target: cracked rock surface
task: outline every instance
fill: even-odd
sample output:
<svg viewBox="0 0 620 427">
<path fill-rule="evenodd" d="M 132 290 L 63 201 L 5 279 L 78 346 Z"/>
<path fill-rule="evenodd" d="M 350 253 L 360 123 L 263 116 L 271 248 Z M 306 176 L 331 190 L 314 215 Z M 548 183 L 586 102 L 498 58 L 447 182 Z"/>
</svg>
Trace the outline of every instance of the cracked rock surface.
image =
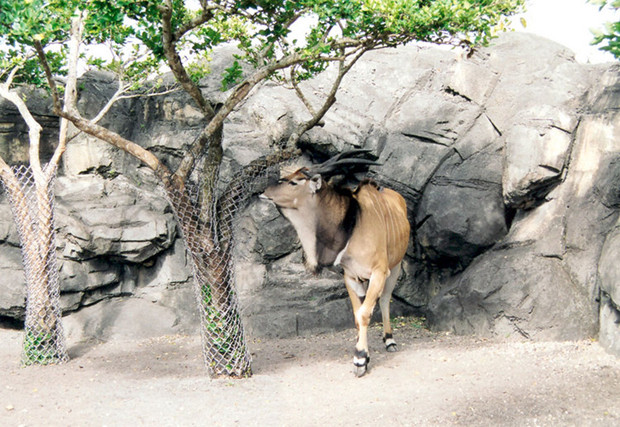
<svg viewBox="0 0 620 427">
<path fill-rule="evenodd" d="M 433 329 L 487 335 L 512 335 L 533 339 L 578 339 L 599 336 L 608 348 L 620 353 L 618 270 L 620 189 L 620 68 L 619 64 L 580 65 L 565 47 L 532 35 L 508 33 L 468 57 L 455 50 L 411 46 L 368 53 L 347 76 L 324 125 L 310 130 L 302 139 L 306 164 L 352 148 L 366 148 L 382 165 L 371 170 L 370 177 L 406 196 L 412 227 L 411 243 L 394 296 L 394 314 L 423 313 Z M 125 311 L 139 306 L 145 320 L 156 316 L 161 322 L 143 321 L 144 335 L 151 335 L 155 324 L 163 333 L 195 327 L 191 312 L 191 277 L 174 219 L 151 174 L 132 159 L 82 135 L 69 146 L 58 190 L 58 216 L 63 303 L 78 334 L 107 336 L 123 333 L 116 319 L 126 318 Z M 295 232 L 274 208 L 255 200 L 238 220 L 236 280 L 246 325 L 252 336 L 282 336 L 301 335 L 354 325 L 339 271 L 327 271 L 318 278 L 306 273 Z M 222 177 L 225 183 L 245 164 L 272 151 L 307 114 L 294 92 L 268 82 L 230 116 L 225 125 Z M 173 166 L 184 143 L 193 141 L 202 125 L 190 100 L 179 92 L 165 97 L 128 101 L 112 111 L 108 120 L 116 130 L 162 156 Z M 19 246 L 6 205 L 0 203 L 0 270 L 12 283 L 0 282 L 0 317 L 19 318 L 23 313 L 24 289 L 14 284 L 20 280 Z M 25 151 L 15 142 L 23 130 L 13 110 L 0 103 L 0 153 L 12 163 L 22 162 Z M 103 101 L 111 83 L 103 75 L 91 75 L 83 88 L 81 104 L 84 108 Z M 303 85 L 311 102 L 316 102 L 333 75 L 329 69 L 322 76 Z M 49 108 L 42 104 L 33 110 L 49 124 L 43 140 L 53 141 L 57 131 L 49 117 Z M 216 78 L 205 79 L 202 90 L 215 101 L 221 98 Z M 214 71 L 225 68 L 232 52 L 214 56 Z M 154 304 L 127 303 L 126 298 L 149 301 Z M 97 328 L 80 327 L 92 317 Z M 162 315 L 146 314 L 150 306 Z M 140 322 L 131 333 L 139 336 Z"/>
</svg>

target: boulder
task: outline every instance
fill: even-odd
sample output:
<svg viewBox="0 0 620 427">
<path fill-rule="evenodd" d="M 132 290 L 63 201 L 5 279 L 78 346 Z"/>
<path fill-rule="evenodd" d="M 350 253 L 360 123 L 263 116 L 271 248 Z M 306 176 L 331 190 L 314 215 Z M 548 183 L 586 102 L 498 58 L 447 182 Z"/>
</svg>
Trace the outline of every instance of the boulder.
<svg viewBox="0 0 620 427">
<path fill-rule="evenodd" d="M 535 63 L 516 61 L 516 70 L 501 68 L 497 62 L 499 51 L 506 55 L 506 64 L 517 51 L 505 52 L 505 48 L 526 36 L 512 35 L 500 39 L 483 60 L 501 75 L 486 102 L 485 111 L 496 130 L 501 133 L 503 164 L 500 180 L 507 228 L 462 271 L 441 280 L 438 293 L 431 298 L 427 313 L 431 325 L 437 329 L 447 329 L 462 333 L 511 333 L 530 338 L 570 339 L 597 335 L 598 310 L 597 267 L 604 239 L 615 221 L 614 192 L 608 189 L 614 178 L 612 159 L 618 151 L 613 123 L 614 114 L 608 99 L 603 108 L 583 109 L 583 102 L 595 106 L 603 94 L 609 99 L 609 90 L 594 86 L 598 78 L 605 82 L 606 68 L 577 65 L 556 45 L 535 39 L 531 43 L 545 49 L 544 60 Z M 417 218 L 424 218 L 427 197 L 424 191 Z M 431 241 L 421 226 L 421 244 Z M 610 176 L 598 172 L 603 165 L 612 172 Z M 436 203 L 450 212 L 451 202 Z M 537 80 L 542 78 L 548 86 L 538 88 Z M 445 221 L 456 228 L 457 220 Z"/>
<path fill-rule="evenodd" d="M 522 112 L 518 124 L 511 127 L 506 134 L 505 143 L 503 185 L 504 198 L 507 205 L 513 208 L 526 208 L 531 204 L 543 200 L 552 188 L 559 184 L 565 172 L 565 166 L 568 162 L 574 133 L 578 119 L 577 115 L 564 112 L 555 107 L 542 105 Z"/>
<path fill-rule="evenodd" d="M 598 265 L 599 283 L 601 295 L 600 308 L 600 336 L 601 343 L 615 353 L 620 355 L 620 328 L 617 327 L 620 322 L 620 270 L 618 267 L 618 260 L 620 260 L 620 219 L 616 224 L 612 231 L 608 234 L 602 249 L 600 260 Z"/>
<path fill-rule="evenodd" d="M 68 259 L 81 260 L 99 256 L 103 256 L 132 263 L 141 263 L 170 247 L 176 237 L 176 224 L 173 216 L 164 200 L 140 191 L 122 176 L 108 182 L 96 174 L 86 177 L 81 177 L 81 181 L 74 190 L 71 185 L 73 179 L 60 179 L 57 197 L 59 202 L 57 220 L 61 234 L 65 235 L 67 243 L 63 251 L 63 256 Z"/>
<path fill-rule="evenodd" d="M 597 320 L 590 312 L 591 303 L 590 295 L 578 286 L 557 258 L 536 256 L 528 246 L 509 246 L 495 248 L 476 259 L 463 273 L 452 278 L 447 286 L 434 298 L 429 306 L 429 322 L 435 330 L 449 330 L 459 334 L 496 335 L 506 337 L 511 335 L 529 339 L 555 340 L 559 339 L 570 340 L 595 335 L 598 329 Z"/>
<path fill-rule="evenodd" d="M 176 307 L 176 302 L 184 298 L 167 295 L 165 291 L 181 284 L 191 286 L 191 274 L 187 266 L 182 243 L 177 237 L 176 223 L 167 203 L 161 196 L 137 187 L 124 177 L 120 176 L 110 180 L 98 175 L 82 175 L 78 177 L 61 177 L 57 180 L 55 218 L 57 227 L 58 258 L 62 309 L 66 312 L 73 312 L 111 298 L 139 294 L 143 296 L 149 293 L 143 290 L 158 286 L 162 304 L 170 304 Z M 0 316 L 22 318 L 24 314 L 26 291 L 19 243 L 9 206 L 6 202 L 0 204 L 0 246 L 0 269 L 9 280 L 0 283 Z M 196 320 L 189 314 L 185 326 Z"/>
<path fill-rule="evenodd" d="M 442 164 L 425 189 L 419 204 L 415 221 L 417 228 L 417 240 L 431 260 L 438 262 L 456 261 L 467 265 L 473 258 L 498 241 L 507 233 L 507 219 L 501 192 L 501 156 L 497 150 L 490 149 L 478 153 L 463 161 L 457 154 Z"/>
</svg>

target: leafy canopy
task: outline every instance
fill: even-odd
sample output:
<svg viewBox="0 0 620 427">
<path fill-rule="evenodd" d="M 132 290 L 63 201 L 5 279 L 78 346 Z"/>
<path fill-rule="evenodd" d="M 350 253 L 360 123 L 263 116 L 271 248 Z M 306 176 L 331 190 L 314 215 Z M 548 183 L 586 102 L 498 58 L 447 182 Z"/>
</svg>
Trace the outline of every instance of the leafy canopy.
<svg viewBox="0 0 620 427">
<path fill-rule="evenodd" d="M 594 30 L 594 39 L 592 44 L 599 45 L 599 48 L 604 51 L 610 52 L 615 58 L 620 59 L 620 20 L 616 22 L 608 22 L 603 30 Z M 601 10 L 605 9 L 614 10 L 617 16 L 620 9 L 620 0 L 589 0 L 590 2 L 599 6 Z"/>
<path fill-rule="evenodd" d="M 414 40 L 444 44 L 485 44 L 505 23 L 507 18 L 522 6 L 524 0 L 323 0 L 193 1 L 171 0 L 171 35 L 191 78 L 196 81 L 208 72 L 208 54 L 220 44 L 234 42 L 242 52 L 238 59 L 259 67 L 295 56 L 296 76 L 300 79 L 308 78 L 323 70 L 328 63 L 359 49 L 365 50 L 394 46 Z M 44 47 L 52 72 L 57 75 L 65 74 L 66 42 L 69 38 L 70 17 L 80 10 L 86 12 L 84 40 L 87 45 L 105 45 L 110 52 L 103 57 L 99 48 L 87 52 L 89 66 L 117 72 L 122 71 L 127 78 L 137 81 L 160 71 L 165 58 L 162 22 L 162 0 L 0 0 L 0 44 L 3 48 L 0 54 L 0 74 L 19 63 L 22 68 L 14 81 L 45 85 L 45 80 L 32 46 L 38 42 Z M 225 89 L 241 79 L 241 65 L 236 61 L 222 78 Z M 275 69 L 270 78 L 278 75 Z"/>
</svg>

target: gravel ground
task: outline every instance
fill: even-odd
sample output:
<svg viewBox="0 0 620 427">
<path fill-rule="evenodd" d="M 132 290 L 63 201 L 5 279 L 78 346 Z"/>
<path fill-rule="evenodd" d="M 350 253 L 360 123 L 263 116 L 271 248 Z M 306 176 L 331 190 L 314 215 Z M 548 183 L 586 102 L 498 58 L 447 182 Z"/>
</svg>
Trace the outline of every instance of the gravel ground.
<svg viewBox="0 0 620 427">
<path fill-rule="evenodd" d="M 71 361 L 63 365 L 21 367 L 19 363 L 22 332 L 0 328 L 0 426 L 116 426 L 139 425 L 178 426 L 277 425 L 287 426 L 342 425 L 488 425 L 525 426 L 531 425 L 620 426 L 620 359 L 608 354 L 594 341 L 562 342 L 534 342 L 475 338 L 432 333 L 421 327 L 416 319 L 400 319 L 395 334 L 399 347 L 399 353 L 384 352 L 379 326 L 370 331 L 371 369 L 365 377 L 355 378 L 352 372 L 352 353 L 356 331 L 350 330 L 309 337 L 251 340 L 254 376 L 244 380 L 209 379 L 202 362 L 199 337 L 174 335 L 142 340 L 112 340 L 106 343 L 69 343 Z"/>
</svg>

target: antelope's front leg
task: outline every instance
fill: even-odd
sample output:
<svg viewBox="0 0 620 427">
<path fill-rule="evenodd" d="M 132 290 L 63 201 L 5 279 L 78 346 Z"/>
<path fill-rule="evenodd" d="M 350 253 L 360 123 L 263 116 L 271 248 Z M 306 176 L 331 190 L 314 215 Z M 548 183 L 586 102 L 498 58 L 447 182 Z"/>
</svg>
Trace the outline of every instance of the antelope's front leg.
<svg viewBox="0 0 620 427">
<path fill-rule="evenodd" d="M 351 301 L 357 332 L 358 345 L 361 336 L 360 323 L 357 315 L 365 298 L 366 290 L 362 284 L 352 277 L 345 273 L 344 280 Z M 366 367 L 369 361 L 368 352 L 358 352 L 356 345 L 356 349 L 354 359 L 355 372 L 357 376 L 363 375 L 366 370 Z M 361 371 L 363 367 L 363 373 Z"/>
<path fill-rule="evenodd" d="M 355 313 L 356 323 L 358 327 L 358 340 L 355 348 L 354 361 L 354 371 L 357 377 L 361 377 L 367 372 L 370 359 L 367 337 L 368 328 L 372 314 L 377 301 L 383 290 L 387 273 L 376 269 L 371 275 L 366 296 L 363 302 Z"/>
</svg>

